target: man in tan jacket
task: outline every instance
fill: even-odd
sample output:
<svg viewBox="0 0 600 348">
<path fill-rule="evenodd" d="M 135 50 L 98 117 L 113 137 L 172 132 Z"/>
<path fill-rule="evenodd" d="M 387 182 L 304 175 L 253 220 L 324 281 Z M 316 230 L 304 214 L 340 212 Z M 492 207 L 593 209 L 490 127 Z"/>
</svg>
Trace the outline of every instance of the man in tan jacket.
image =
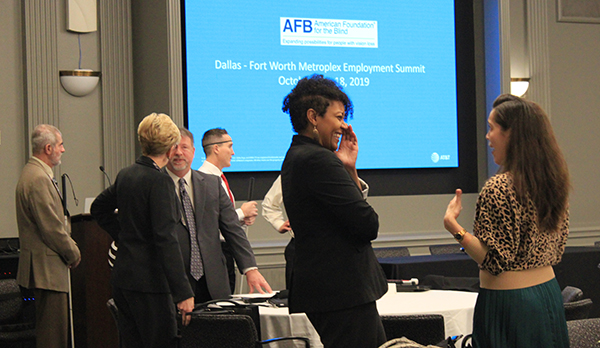
<svg viewBox="0 0 600 348">
<path fill-rule="evenodd" d="M 66 220 L 57 183 L 51 168 L 61 163 L 61 156 L 64 151 L 62 136 L 58 129 L 50 125 L 38 125 L 34 130 L 31 137 L 32 155 L 22 172 L 16 188 L 16 211 L 20 242 L 20 253 L 17 280 L 18 284 L 29 289 L 34 289 L 36 316 L 37 347 L 68 347 L 69 326 L 68 311 L 68 271 L 79 264 L 81 257 L 80 251 L 70 235 L 70 226 Z"/>
</svg>

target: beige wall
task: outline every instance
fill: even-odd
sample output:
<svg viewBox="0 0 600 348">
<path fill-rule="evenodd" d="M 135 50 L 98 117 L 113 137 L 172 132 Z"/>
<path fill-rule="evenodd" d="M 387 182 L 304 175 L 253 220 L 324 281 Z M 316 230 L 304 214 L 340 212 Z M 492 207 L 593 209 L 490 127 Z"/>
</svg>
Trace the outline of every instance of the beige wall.
<svg viewBox="0 0 600 348">
<path fill-rule="evenodd" d="M 573 180 L 574 191 L 571 200 L 571 220 L 572 232 L 569 245 L 589 245 L 595 240 L 600 240 L 600 219 L 597 211 L 600 206 L 599 153 L 600 138 L 595 133 L 600 127 L 599 111 L 600 71 L 597 66 L 600 56 L 600 24 L 557 23 L 555 1 L 547 1 L 550 61 L 552 122 L 569 164 Z M 22 6 L 22 0 L 2 0 L 0 4 L 1 47 L 3 52 L 0 56 L 0 104 L 2 112 L 0 120 L 0 162 L 2 166 L 0 173 L 0 238 L 17 237 L 14 203 L 14 190 L 20 171 L 28 156 L 25 81 Z M 59 173 L 69 173 L 80 202 L 77 208 L 69 190 L 69 207 L 73 214 L 82 213 L 84 197 L 94 197 L 104 188 L 104 177 L 97 167 L 102 164 L 103 155 L 102 122 L 102 83 L 91 95 L 81 98 L 72 97 L 61 88 L 59 92 L 59 127 L 63 132 L 66 150 Z M 441 220 L 450 195 L 371 197 L 369 201 L 380 215 L 380 236 L 374 246 L 393 245 L 409 246 L 414 254 L 427 253 L 428 244 L 453 242 L 443 228 Z M 283 246 L 287 243 L 288 237 L 277 233 L 260 217 L 250 229 L 249 235 L 262 268 L 277 288 L 282 284 Z M 76 69 L 78 60 L 77 34 L 67 32 L 64 27 L 64 1 L 60 1 L 56 13 L 58 23 L 57 36 L 59 69 Z M 83 67 L 100 70 L 99 43 L 101 32 L 80 35 L 84 53 Z M 485 129 L 485 106 L 479 101 L 479 160 L 484 163 L 486 154 Z M 467 228 L 471 227 L 476 195 L 466 195 L 461 221 Z M 477 58 L 477 91 L 484 91 L 485 78 L 482 73 L 483 62 Z M 522 34 L 516 27 L 515 42 L 523 43 Z M 144 99 L 136 98 L 135 105 L 138 110 L 149 107 L 140 104 Z M 480 31 L 476 35 L 476 44 L 481 44 L 482 35 Z M 521 6 L 523 1 L 511 0 L 511 6 Z M 136 39 L 140 28 L 134 28 L 134 46 Z M 475 23 L 481 29 L 482 25 L 480 16 Z M 482 3 L 477 1 L 476 10 L 481 11 Z M 99 23 L 102 28 L 113 23 Z M 484 100 L 484 96 L 478 95 L 479 100 Z"/>
<path fill-rule="evenodd" d="M 17 235 L 17 231 L 15 215 L 14 190 L 19 177 L 21 167 L 24 165 L 26 157 L 26 133 L 23 122 L 24 114 L 23 84 L 24 78 L 21 33 L 21 10 L 19 0 L 0 2 L 0 46 L 2 53 L 0 59 L 0 191 L 0 237 L 12 237 Z"/>
<path fill-rule="evenodd" d="M 600 241 L 600 150 L 600 137 L 597 133 L 600 129 L 600 69 L 598 63 L 600 59 L 600 24 L 573 23 L 557 22 L 556 1 L 548 1 L 549 17 L 553 19 L 549 24 L 550 73 L 551 85 L 552 124 L 568 162 L 572 177 L 573 191 L 571 199 L 571 234 L 592 235 L 596 241 Z"/>
<path fill-rule="evenodd" d="M 3 53 L 0 57 L 0 96 L 1 115 L 0 130 L 1 134 L 0 155 L 2 170 L 0 174 L 2 194 L 0 200 L 0 220 L 2 224 L 0 231 L 0 238 L 17 236 L 14 202 L 14 191 L 21 169 L 29 156 L 29 143 L 26 93 L 25 89 L 26 73 L 24 67 L 24 33 L 22 15 L 22 2 L 17 0 L 0 1 L 0 20 L 2 27 L 1 45 Z M 68 194 L 68 209 L 74 214 L 82 212 L 85 197 L 95 196 L 103 186 L 103 177 L 98 168 L 101 163 L 101 126 L 100 87 L 84 98 L 73 97 L 60 87 L 58 98 L 58 126 L 63 134 L 66 152 L 63 157 L 63 164 L 58 167 L 57 178 L 60 184 L 60 174 L 67 173 L 73 182 L 76 195 L 81 202 L 76 206 L 70 187 Z M 77 34 L 67 32 L 65 28 L 64 6 L 59 5 L 56 13 L 58 25 L 57 35 L 58 69 L 78 69 L 79 52 Z M 81 41 L 83 54 L 82 67 L 99 70 L 98 47 L 98 33 L 81 34 Z"/>
</svg>

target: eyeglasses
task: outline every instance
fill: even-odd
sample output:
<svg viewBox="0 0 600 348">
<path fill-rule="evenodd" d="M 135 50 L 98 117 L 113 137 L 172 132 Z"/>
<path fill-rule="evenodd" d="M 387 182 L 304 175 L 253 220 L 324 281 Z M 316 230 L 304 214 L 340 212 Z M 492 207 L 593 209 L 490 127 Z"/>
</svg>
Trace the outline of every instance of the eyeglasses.
<svg viewBox="0 0 600 348">
<path fill-rule="evenodd" d="M 207 147 L 207 146 L 223 144 L 225 143 L 232 142 L 232 140 L 223 140 L 225 141 L 221 141 L 207 144 L 203 145 L 203 147 Z"/>
</svg>

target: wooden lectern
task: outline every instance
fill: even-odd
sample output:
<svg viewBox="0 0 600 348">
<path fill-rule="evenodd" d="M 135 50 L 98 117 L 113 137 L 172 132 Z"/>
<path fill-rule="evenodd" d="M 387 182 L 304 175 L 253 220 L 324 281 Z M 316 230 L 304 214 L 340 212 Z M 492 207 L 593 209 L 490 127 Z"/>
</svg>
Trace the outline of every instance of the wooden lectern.
<svg viewBox="0 0 600 348">
<path fill-rule="evenodd" d="M 99 226 L 90 214 L 82 214 L 71 217 L 72 231 L 72 237 L 76 242 L 81 251 L 82 259 L 80 265 L 71 271 L 73 312 L 75 337 L 75 344 L 77 348 L 118 348 L 118 333 L 116 324 L 106 304 L 112 296 L 110 281 L 110 268 L 108 264 L 108 251 L 113 238 Z"/>
</svg>

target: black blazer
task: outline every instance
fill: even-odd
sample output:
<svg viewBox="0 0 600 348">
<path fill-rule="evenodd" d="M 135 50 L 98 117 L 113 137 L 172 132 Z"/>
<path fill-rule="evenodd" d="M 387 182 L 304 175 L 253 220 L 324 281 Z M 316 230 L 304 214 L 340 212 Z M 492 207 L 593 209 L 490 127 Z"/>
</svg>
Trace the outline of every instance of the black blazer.
<svg viewBox="0 0 600 348">
<path fill-rule="evenodd" d="M 233 255 L 240 270 L 256 266 L 255 258 L 249 242 L 240 222 L 234 207 L 228 195 L 223 188 L 218 176 L 207 174 L 192 170 L 192 182 L 194 198 L 194 208 L 197 236 L 204 267 L 204 274 L 209 292 L 213 299 L 229 298 L 231 294 L 229 279 L 225 257 L 222 252 L 219 230 L 231 248 Z M 176 229 L 187 273 L 190 278 L 190 235 L 186 224 L 181 220 Z M 183 209 L 180 199 L 178 205 L 183 217 Z"/>
<path fill-rule="evenodd" d="M 186 274 L 181 253 L 175 232 L 176 226 L 180 218 L 176 203 L 177 198 L 173 182 L 169 176 L 159 171 L 152 159 L 141 155 L 134 164 L 121 170 L 112 186 L 103 191 L 92 204 L 91 211 L 98 224 L 110 234 L 118 243 L 118 253 L 111 277 L 112 285 L 127 290 L 151 293 L 171 293 L 176 303 L 194 296 Z M 113 213 L 118 207 L 118 214 Z"/>
<path fill-rule="evenodd" d="M 282 184 L 284 204 L 291 224 L 295 232 L 296 250 L 289 299 L 290 312 L 323 312 L 349 308 L 375 301 L 388 291 L 385 276 L 374 254 L 371 243 L 378 235 L 378 216 L 372 207 L 365 201 L 360 190 L 335 154 L 308 137 L 295 135 L 282 167 Z"/>
</svg>

